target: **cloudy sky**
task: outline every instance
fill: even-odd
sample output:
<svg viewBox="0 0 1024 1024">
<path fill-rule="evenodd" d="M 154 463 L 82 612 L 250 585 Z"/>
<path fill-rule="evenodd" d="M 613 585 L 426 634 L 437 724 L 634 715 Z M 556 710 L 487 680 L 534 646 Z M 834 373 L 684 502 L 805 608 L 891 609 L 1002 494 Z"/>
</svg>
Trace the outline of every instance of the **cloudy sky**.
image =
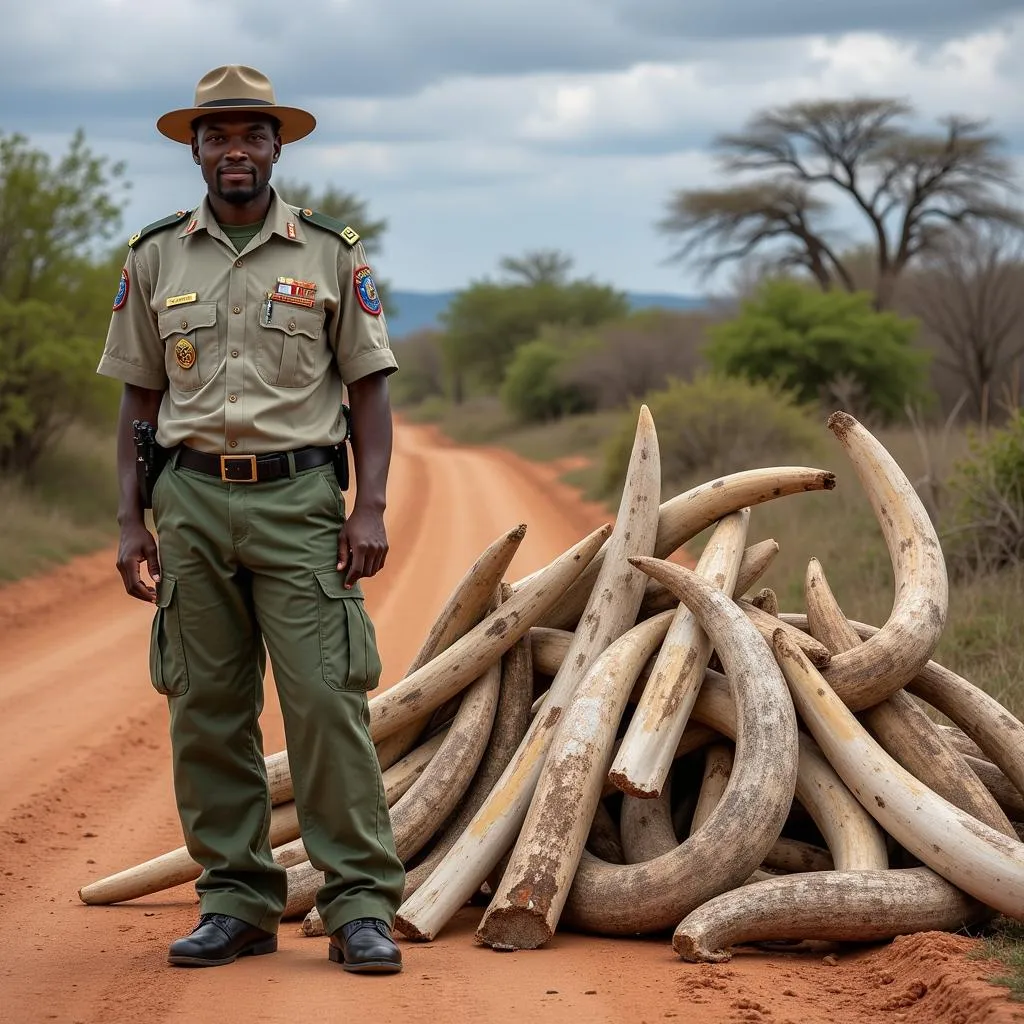
<svg viewBox="0 0 1024 1024">
<path fill-rule="evenodd" d="M 95 150 L 126 162 L 133 187 L 123 233 L 201 198 L 202 183 L 186 149 L 158 136 L 153 121 L 166 110 L 191 105 L 196 81 L 207 69 L 225 63 L 252 64 L 272 76 L 280 102 L 308 107 L 320 120 L 316 134 L 286 149 L 277 173 L 319 186 L 330 182 L 368 199 L 372 214 L 390 222 L 378 268 L 397 288 L 441 290 L 493 273 L 501 255 L 554 247 L 573 254 L 576 271 L 635 290 L 697 293 L 705 289 L 696 269 L 666 262 L 673 245 L 655 228 L 674 190 L 722 184 L 709 144 L 717 133 L 736 130 L 756 109 L 797 99 L 873 95 L 904 97 L 916 106 L 923 126 L 951 112 L 989 118 L 1015 155 L 1024 155 L 1024 62 L 1024 0 L 692 0 L 307 0 L 300 4 L 230 0 L 31 0 L 6 6 L 0 44 L 0 132 L 26 132 L 35 144 L 58 153 L 79 126 Z"/>
</svg>

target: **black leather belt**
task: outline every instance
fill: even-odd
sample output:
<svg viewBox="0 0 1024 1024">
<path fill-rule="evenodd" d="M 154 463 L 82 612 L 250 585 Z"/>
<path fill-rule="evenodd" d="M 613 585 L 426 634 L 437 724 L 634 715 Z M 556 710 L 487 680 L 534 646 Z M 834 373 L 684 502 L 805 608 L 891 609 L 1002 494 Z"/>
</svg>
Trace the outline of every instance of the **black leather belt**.
<svg viewBox="0 0 1024 1024">
<path fill-rule="evenodd" d="M 255 455 L 222 455 L 206 453 L 181 445 L 177 461 L 177 466 L 211 475 L 228 482 L 251 483 L 271 481 L 289 477 L 290 473 L 288 453 L 271 453 Z M 335 449 L 330 446 L 312 446 L 297 449 L 290 453 L 294 462 L 295 471 L 310 469 L 331 463 Z"/>
</svg>

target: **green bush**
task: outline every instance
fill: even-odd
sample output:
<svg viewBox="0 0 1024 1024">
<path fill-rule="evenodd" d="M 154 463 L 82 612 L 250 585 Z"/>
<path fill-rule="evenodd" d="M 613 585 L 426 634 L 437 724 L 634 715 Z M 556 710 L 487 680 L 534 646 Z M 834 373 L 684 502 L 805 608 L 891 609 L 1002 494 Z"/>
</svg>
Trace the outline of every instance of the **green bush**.
<svg viewBox="0 0 1024 1024">
<path fill-rule="evenodd" d="M 755 380 L 775 380 L 796 394 L 802 402 L 822 401 L 833 407 L 839 402 L 857 416 L 877 415 L 888 422 L 901 415 L 907 404 L 928 400 L 926 377 L 929 354 L 911 348 L 917 328 L 916 321 L 893 313 L 874 310 L 870 293 L 825 292 L 788 280 L 774 280 L 763 285 L 752 300 L 743 303 L 739 316 L 709 329 L 711 341 L 704 352 L 712 368 L 724 374 Z"/>
<path fill-rule="evenodd" d="M 944 531 L 944 545 L 951 568 L 960 575 L 971 572 L 993 572 L 1008 566 L 1024 564 L 1024 410 L 1018 410 L 1003 428 L 985 435 L 975 434 L 971 437 L 968 457 L 956 464 L 947 485 L 949 498 L 948 526 Z"/>
<path fill-rule="evenodd" d="M 594 404 L 589 402 L 581 387 L 565 379 L 564 372 L 571 363 L 578 346 L 561 332 L 549 330 L 536 339 L 519 347 L 507 369 L 500 393 L 503 404 L 514 415 L 525 422 L 543 422 L 592 409 Z"/>
<path fill-rule="evenodd" d="M 793 453 L 810 454 L 820 447 L 822 431 L 807 408 L 774 383 L 703 374 L 690 382 L 675 381 L 667 388 L 645 396 L 658 432 L 663 481 L 669 488 L 683 485 L 698 471 L 710 477 L 749 469 L 789 463 Z M 636 415 L 631 411 L 608 443 L 605 454 L 603 485 L 606 493 L 614 493 L 624 480 L 636 427 Z"/>
</svg>

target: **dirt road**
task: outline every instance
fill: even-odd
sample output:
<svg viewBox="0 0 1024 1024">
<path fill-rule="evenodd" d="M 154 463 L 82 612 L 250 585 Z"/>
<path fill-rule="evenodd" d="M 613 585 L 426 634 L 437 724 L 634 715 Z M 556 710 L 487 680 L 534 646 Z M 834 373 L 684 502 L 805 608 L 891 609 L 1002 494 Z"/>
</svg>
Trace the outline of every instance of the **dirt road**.
<svg viewBox="0 0 1024 1024">
<path fill-rule="evenodd" d="M 178 846 L 181 840 L 171 792 L 165 702 L 149 687 L 147 663 L 149 608 L 124 596 L 109 550 L 42 578 L 0 589 L 0 908 L 0 1023 L 121 1024 L 125 1022 L 378 1022 L 567 1022 L 744 1021 L 810 1024 L 830 1022 L 986 1022 L 1024 1020 L 1024 1014 L 984 981 L 985 965 L 965 958 L 968 940 L 944 936 L 914 937 L 828 965 L 817 956 L 742 954 L 727 966 L 682 965 L 665 939 L 628 941 L 561 935 L 544 951 L 502 955 L 474 945 L 471 933 L 480 911 L 464 910 L 434 944 L 403 944 L 407 969 L 395 978 L 350 977 L 326 960 L 325 940 L 302 939 L 295 924 L 283 925 L 280 953 L 205 972 L 166 967 L 166 943 L 190 929 L 197 909 L 191 885 L 117 908 L 84 907 L 75 892 L 84 883 Z M 495 451 L 449 448 L 424 428 L 403 426 L 397 434 L 388 519 L 393 550 L 384 573 L 365 587 L 381 641 L 386 685 L 400 678 L 451 587 L 486 544 L 520 521 L 530 528 L 508 578 L 536 569 L 608 517 L 553 480 L 552 474 Z M 267 753 L 284 746 L 278 710 L 270 685 L 264 723 Z"/>
</svg>

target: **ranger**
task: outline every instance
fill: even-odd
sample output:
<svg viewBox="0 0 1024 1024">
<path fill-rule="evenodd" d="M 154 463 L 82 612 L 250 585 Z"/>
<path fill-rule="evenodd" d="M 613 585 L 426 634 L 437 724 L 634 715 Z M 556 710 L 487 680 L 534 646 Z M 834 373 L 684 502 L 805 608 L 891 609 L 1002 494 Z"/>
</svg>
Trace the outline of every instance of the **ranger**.
<svg viewBox="0 0 1024 1024">
<path fill-rule="evenodd" d="M 302 839 L 312 863 L 326 875 L 316 903 L 330 937 L 329 958 L 352 971 L 397 972 L 403 963 L 391 930 L 404 885 L 369 724 L 367 692 L 378 685 L 382 664 L 359 582 L 383 568 L 388 550 L 384 516 L 393 435 L 387 377 L 396 369 L 381 301 L 357 231 L 311 210 L 289 206 L 269 183 L 283 147 L 312 133 L 316 118 L 304 110 L 277 104 L 269 78 L 252 68 L 229 64 L 200 79 L 192 106 L 167 113 L 156 124 L 162 135 L 189 147 L 208 189 L 200 205 L 149 225 L 131 239 L 98 372 L 125 383 L 117 435 L 120 480 L 118 567 L 129 595 L 155 604 L 150 657 L 152 684 L 168 699 L 175 796 L 188 852 L 201 865 L 199 922 L 191 934 L 170 944 L 171 965 L 222 966 L 242 955 L 273 953 L 286 900 L 286 872 L 274 862 L 269 842 L 270 807 L 260 728 L 266 655 L 279 693 Z M 162 467 L 151 491 L 155 539 L 145 525 L 144 500 L 136 481 L 133 426 L 153 424 Z M 348 517 L 335 466 L 347 468 L 345 387 L 358 492 Z M 140 576 L 145 562 L 153 587 Z"/>
</svg>

